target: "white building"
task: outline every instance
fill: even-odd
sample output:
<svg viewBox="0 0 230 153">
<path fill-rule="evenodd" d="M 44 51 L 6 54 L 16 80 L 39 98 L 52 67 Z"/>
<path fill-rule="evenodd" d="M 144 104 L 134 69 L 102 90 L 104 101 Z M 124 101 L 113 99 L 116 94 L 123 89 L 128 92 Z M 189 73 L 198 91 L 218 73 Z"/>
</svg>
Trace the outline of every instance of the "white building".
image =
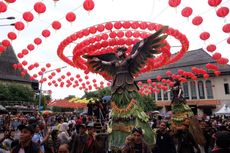
<svg viewBox="0 0 230 153">
<path fill-rule="evenodd" d="M 169 69 L 172 73 L 176 73 L 180 69 L 187 71 L 190 71 L 193 66 L 200 68 L 206 69 L 210 77 L 207 80 L 200 76 L 199 75 L 197 80 L 188 80 L 188 82 L 182 84 L 183 89 L 184 93 L 183 95 L 187 100 L 187 102 L 193 110 L 195 114 L 201 115 L 202 114 L 207 114 L 209 115 L 221 108 L 223 104 L 230 105 L 230 65 L 221 65 L 216 62 L 211 56 L 202 49 L 197 49 L 199 50 L 195 50 L 187 52 L 183 58 L 176 62 L 161 68 L 144 74 L 137 78 L 136 81 L 145 81 L 145 83 L 147 79 L 152 79 L 153 82 L 158 80 L 155 79 L 159 74 L 163 78 L 169 77 L 165 74 Z M 154 99 L 155 97 L 156 104 L 163 113 L 171 109 L 170 102 L 171 104 L 171 97 L 170 92 L 166 92 L 162 90 L 158 93 L 153 93 Z M 213 71 L 207 70 L 206 65 L 208 63 L 217 65 L 221 73 L 217 78 L 214 74 Z"/>
</svg>

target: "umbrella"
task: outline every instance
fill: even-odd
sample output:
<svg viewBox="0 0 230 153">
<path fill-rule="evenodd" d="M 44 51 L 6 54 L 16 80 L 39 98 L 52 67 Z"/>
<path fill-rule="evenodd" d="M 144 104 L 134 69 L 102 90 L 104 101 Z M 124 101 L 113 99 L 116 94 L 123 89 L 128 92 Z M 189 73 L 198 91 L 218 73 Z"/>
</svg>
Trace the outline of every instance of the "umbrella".
<svg viewBox="0 0 230 153">
<path fill-rule="evenodd" d="M 105 96 L 101 99 L 105 102 L 109 102 L 111 100 L 111 96 L 107 95 L 109 96 Z"/>
<path fill-rule="evenodd" d="M 42 114 L 45 115 L 49 115 L 53 113 L 53 112 L 49 110 L 46 110 L 42 111 Z"/>
<path fill-rule="evenodd" d="M 7 109 L 1 105 L 0 106 L 0 113 L 8 113 Z"/>
</svg>

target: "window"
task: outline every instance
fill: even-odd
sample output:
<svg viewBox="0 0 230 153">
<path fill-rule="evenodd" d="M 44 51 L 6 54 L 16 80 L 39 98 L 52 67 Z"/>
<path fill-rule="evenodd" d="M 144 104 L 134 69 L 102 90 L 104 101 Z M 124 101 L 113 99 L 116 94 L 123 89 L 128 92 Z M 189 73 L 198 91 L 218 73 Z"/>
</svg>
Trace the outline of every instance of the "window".
<svg viewBox="0 0 230 153">
<path fill-rule="evenodd" d="M 157 100 L 162 100 L 161 91 L 161 89 L 157 94 Z"/>
<path fill-rule="evenodd" d="M 191 95 L 192 100 L 193 99 L 197 99 L 196 85 L 196 82 L 195 81 L 191 81 L 190 83 Z"/>
<path fill-rule="evenodd" d="M 213 99 L 213 94 L 211 81 L 209 80 L 208 80 L 204 83 L 206 84 L 207 98 L 209 99 Z"/>
<path fill-rule="evenodd" d="M 155 92 L 152 92 L 152 96 L 155 101 L 156 99 Z"/>
<path fill-rule="evenodd" d="M 164 100 L 168 100 L 168 91 L 163 91 L 164 95 Z"/>
<path fill-rule="evenodd" d="M 202 81 L 198 81 L 198 86 L 199 98 L 201 99 L 205 99 L 204 86 Z"/>
<path fill-rule="evenodd" d="M 188 83 L 186 82 L 187 83 L 183 83 L 183 87 L 184 97 L 185 99 L 189 99 L 189 92 L 188 87 Z"/>
<path fill-rule="evenodd" d="M 228 83 L 224 83 L 224 86 L 225 94 L 230 94 L 229 85 Z"/>
</svg>

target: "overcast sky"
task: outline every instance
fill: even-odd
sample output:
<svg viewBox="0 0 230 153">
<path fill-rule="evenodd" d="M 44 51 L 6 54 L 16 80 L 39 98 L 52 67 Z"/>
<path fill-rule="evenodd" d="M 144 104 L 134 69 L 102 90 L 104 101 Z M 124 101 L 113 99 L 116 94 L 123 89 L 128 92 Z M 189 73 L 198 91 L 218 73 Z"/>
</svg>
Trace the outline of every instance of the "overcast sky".
<svg viewBox="0 0 230 153">
<path fill-rule="evenodd" d="M 30 63 L 39 62 L 41 66 L 45 66 L 46 63 L 51 63 L 52 67 L 50 69 L 66 66 L 69 66 L 61 71 L 65 73 L 70 71 L 73 77 L 80 73 L 84 77 L 83 71 L 73 68 L 61 60 L 57 55 L 57 48 L 60 42 L 73 33 L 87 27 L 93 26 L 93 25 L 110 21 L 130 20 L 139 21 L 146 21 L 163 24 L 179 30 L 182 33 L 186 35 L 190 43 L 189 50 L 201 48 L 205 49 L 208 44 L 212 43 L 217 45 L 217 52 L 220 52 L 226 58 L 230 59 L 230 46 L 227 42 L 227 39 L 230 35 L 222 32 L 223 25 L 230 22 L 229 14 L 225 19 L 217 17 L 216 12 L 215 12 L 220 6 L 224 6 L 230 8 L 230 0 L 222 0 L 221 5 L 216 8 L 210 7 L 207 2 L 209 0 L 182 0 L 181 4 L 176 8 L 169 7 L 168 0 L 94 0 L 95 5 L 94 9 L 90 12 L 85 11 L 82 6 L 84 0 L 60 0 L 54 5 L 53 0 L 42 0 L 46 5 L 46 13 L 39 15 L 33 10 L 33 6 L 36 0 L 18 0 L 14 3 L 9 5 L 6 13 L 1 13 L 0 17 L 15 16 L 17 21 L 22 21 L 22 13 L 26 11 L 32 11 L 35 17 L 34 21 L 26 25 L 24 31 L 18 32 L 12 27 L 0 27 L 0 40 L 5 39 L 8 32 L 13 31 L 17 32 L 18 38 L 12 42 L 15 52 L 18 53 L 28 45 L 28 44 L 33 43 L 34 38 L 41 36 L 41 31 L 48 28 L 51 32 L 51 37 L 44 39 L 41 45 L 37 46 L 31 53 L 21 60 L 26 60 Z M 52 90 L 53 92 L 52 98 L 63 98 L 71 94 L 78 96 L 82 96 L 84 92 L 76 88 L 64 88 L 49 86 L 45 82 L 43 90 Z M 71 11 L 77 14 L 76 21 L 71 24 L 65 20 L 65 14 Z M 183 17 L 181 14 L 181 10 L 189 5 L 193 10 L 193 14 L 188 18 Z M 193 17 L 198 15 L 202 16 L 204 20 L 200 26 L 194 26 L 191 22 Z M 53 20 L 59 20 L 62 24 L 62 28 L 56 32 L 50 26 Z M 211 37 L 205 42 L 199 39 L 200 33 L 205 31 L 210 32 Z M 72 56 L 72 50 L 75 46 L 72 44 L 65 49 L 65 56 Z M 170 45 L 181 45 L 169 37 L 167 39 Z M 94 79 L 103 80 L 103 78 L 99 76 L 90 74 L 90 80 Z M 0 20 L 0 24 L 5 24 L 10 23 L 10 21 L 4 20 Z M 39 72 L 35 70 L 28 73 L 32 75 Z M 173 48 L 173 52 L 177 51 L 181 48 Z"/>
</svg>

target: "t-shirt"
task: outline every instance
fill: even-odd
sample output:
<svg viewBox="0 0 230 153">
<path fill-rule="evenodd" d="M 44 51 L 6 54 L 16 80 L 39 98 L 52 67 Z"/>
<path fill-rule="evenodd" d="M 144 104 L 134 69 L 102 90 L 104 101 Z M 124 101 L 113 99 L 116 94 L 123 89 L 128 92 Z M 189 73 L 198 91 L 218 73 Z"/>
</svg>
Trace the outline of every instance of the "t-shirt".
<svg viewBox="0 0 230 153">
<path fill-rule="evenodd" d="M 142 143 L 138 144 L 135 144 L 134 148 L 135 152 L 136 153 L 142 153 Z"/>
</svg>

